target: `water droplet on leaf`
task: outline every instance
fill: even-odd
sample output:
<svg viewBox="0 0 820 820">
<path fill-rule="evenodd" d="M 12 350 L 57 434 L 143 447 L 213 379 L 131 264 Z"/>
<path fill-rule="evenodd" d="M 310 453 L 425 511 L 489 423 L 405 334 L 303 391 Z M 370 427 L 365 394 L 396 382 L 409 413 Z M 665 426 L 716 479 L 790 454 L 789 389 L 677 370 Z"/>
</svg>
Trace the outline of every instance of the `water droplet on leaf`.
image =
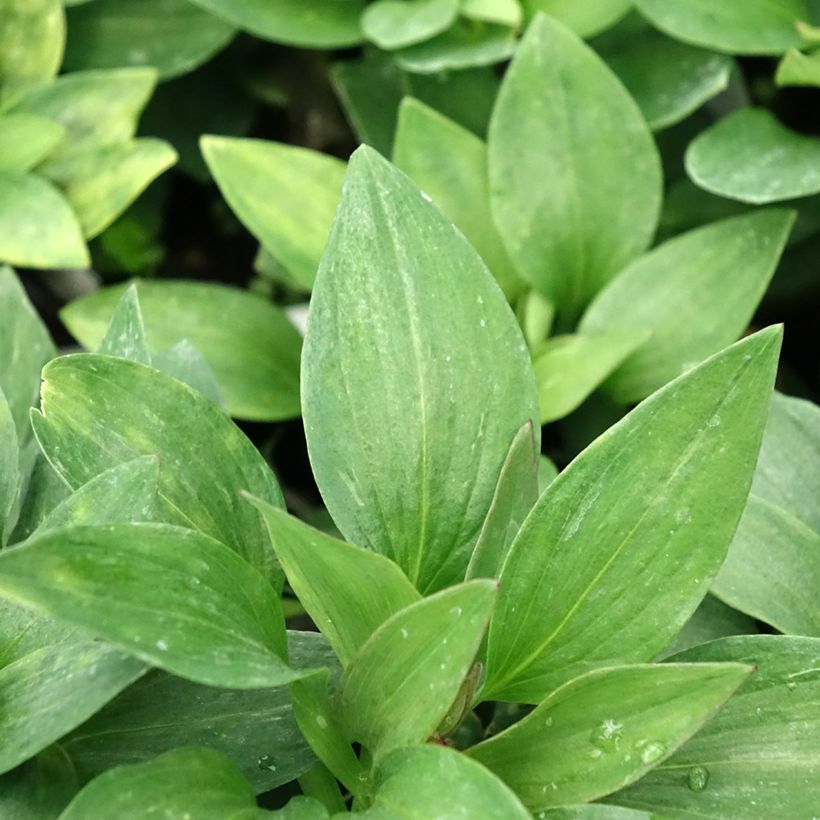
<svg viewBox="0 0 820 820">
<path fill-rule="evenodd" d="M 705 767 L 699 766 L 695 766 L 690 769 L 688 773 L 688 786 L 692 791 L 699 792 L 703 791 L 707 786 L 709 778 L 709 772 Z"/>
</svg>

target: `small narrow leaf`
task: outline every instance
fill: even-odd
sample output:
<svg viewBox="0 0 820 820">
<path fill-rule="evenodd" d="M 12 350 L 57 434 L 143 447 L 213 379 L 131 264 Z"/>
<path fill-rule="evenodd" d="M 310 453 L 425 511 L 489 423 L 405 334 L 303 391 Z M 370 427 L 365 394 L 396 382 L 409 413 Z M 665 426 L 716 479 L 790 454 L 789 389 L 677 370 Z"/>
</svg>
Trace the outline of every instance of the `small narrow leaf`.
<svg viewBox="0 0 820 820">
<path fill-rule="evenodd" d="M 507 730 L 469 750 L 468 754 L 494 772 L 517 793 L 530 810 L 536 811 L 552 807 L 595 800 L 638 779 L 675 750 L 707 722 L 754 669 L 748 665 L 715 663 L 699 665 L 678 664 L 615 667 L 597 670 L 573 680 L 551 694 L 535 710 Z"/>
<path fill-rule="evenodd" d="M 341 205 L 314 289 L 303 358 L 303 408 L 309 452 L 316 480 L 335 523 L 350 542 L 381 552 L 396 562 L 419 590 L 438 589 L 462 578 L 492 497 L 497 476 L 515 432 L 535 413 L 535 389 L 526 346 L 502 292 L 467 241 L 403 174 L 366 147 L 352 157 Z M 326 436 L 331 429 L 346 430 L 345 436 Z"/>
<path fill-rule="evenodd" d="M 768 209 L 719 221 L 675 237 L 654 249 L 628 266 L 600 293 L 587 310 L 580 324 L 582 333 L 598 333 L 621 327 L 647 327 L 653 332 L 649 341 L 632 353 L 607 382 L 604 389 L 620 403 L 630 403 L 644 398 L 692 366 L 731 343 L 745 330 L 774 273 L 794 222 L 795 212 L 783 209 Z"/>
<path fill-rule="evenodd" d="M 147 365 L 151 365 L 151 355 L 148 347 L 139 299 L 135 285 L 131 285 L 123 293 L 115 308 L 104 337 L 98 348 L 99 353 L 120 357 Z"/>
<path fill-rule="evenodd" d="M 452 704 L 477 652 L 494 604 L 496 584 L 489 581 L 471 581 L 431 596 L 402 610 L 383 624 L 364 645 L 345 671 L 336 694 L 337 705 L 349 739 L 361 742 L 377 760 L 399 746 L 424 742 L 431 737 Z"/>
<path fill-rule="evenodd" d="M 331 537 L 265 502 L 248 496 L 248 500 L 260 510 L 267 524 L 276 555 L 291 587 L 309 615 L 336 651 L 343 665 L 347 665 L 375 630 L 390 617 L 420 599 L 420 595 L 399 568 L 387 558 Z"/>
<path fill-rule="evenodd" d="M 20 477 L 19 462 L 19 445 L 11 410 L 5 396 L 0 388 L 0 546 L 5 546 L 8 537 L 16 522 L 13 520 L 12 513 L 18 498 Z"/>
<path fill-rule="evenodd" d="M 778 65 L 775 76 L 775 82 L 780 87 L 802 86 L 811 87 L 820 87 L 820 57 L 816 54 L 805 54 L 795 48 L 788 50 Z"/>
<path fill-rule="evenodd" d="M 562 23 L 540 15 L 531 24 L 504 79 L 490 124 L 488 146 L 490 190 L 493 215 L 511 259 L 522 275 L 567 314 L 576 315 L 594 295 L 622 267 L 646 249 L 654 233 L 660 209 L 662 180 L 658 154 L 639 108 L 604 62 Z M 567 102 L 584 98 L 584 106 Z"/>
<path fill-rule="evenodd" d="M 705 595 L 725 556 L 746 500 L 761 439 L 780 346 L 780 328 L 769 328 L 728 348 L 653 395 L 593 443 L 546 489 L 521 529 L 502 568 L 499 601 L 489 633 L 487 682 L 484 697 L 534 703 L 571 677 L 598 666 L 651 660 L 677 633 Z"/>
<path fill-rule="evenodd" d="M 149 663 L 199 683 L 236 688 L 256 688 L 282 685 L 301 676 L 285 664 L 284 623 L 277 595 L 265 579 L 229 548 L 198 532 L 160 524 L 134 523 L 102 526 L 80 526 L 50 531 L 0 555 L 0 595 L 83 628 Z"/>
</svg>

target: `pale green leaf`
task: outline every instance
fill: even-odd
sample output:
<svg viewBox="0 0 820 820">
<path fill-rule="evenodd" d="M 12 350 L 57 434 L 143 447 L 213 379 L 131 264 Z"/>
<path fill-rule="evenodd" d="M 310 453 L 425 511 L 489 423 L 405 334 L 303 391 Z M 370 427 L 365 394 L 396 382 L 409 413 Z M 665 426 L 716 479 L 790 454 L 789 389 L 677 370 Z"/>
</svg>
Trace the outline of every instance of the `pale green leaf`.
<svg viewBox="0 0 820 820">
<path fill-rule="evenodd" d="M 537 349 L 534 355 L 533 366 L 539 394 L 540 418 L 542 424 L 554 421 L 567 415 L 574 410 L 628 357 L 644 347 L 652 336 L 652 331 L 636 322 L 632 328 L 628 327 L 629 321 L 624 321 L 622 327 L 585 334 L 559 336 L 549 339 Z"/>
<path fill-rule="evenodd" d="M 454 23 L 459 11 L 459 0 L 376 0 L 367 6 L 361 17 L 362 32 L 367 39 L 384 49 L 392 50 L 412 45 L 427 40 L 444 31 Z"/>
<path fill-rule="evenodd" d="M 666 0 L 635 0 L 637 8 L 652 24 L 672 37 L 694 45 L 734 54 L 768 55 L 781 53 L 801 42 L 795 23 L 809 17 L 806 0 L 734 0 L 716 3 L 711 0 L 677 0 L 671 3 Z"/>
<path fill-rule="evenodd" d="M 536 413 L 535 388 L 525 342 L 500 289 L 467 241 L 406 177 L 366 146 L 353 156 L 338 214 L 314 289 L 303 360 L 303 411 L 313 472 L 335 524 L 350 542 L 384 553 L 397 563 L 419 590 L 439 589 L 462 577 L 494 492 L 497 476 L 515 432 Z M 327 436 L 333 429 L 346 431 L 343 436 Z"/>
<path fill-rule="evenodd" d="M 277 420 L 299 414 L 299 366 L 301 339 L 295 328 L 278 308 L 257 295 L 213 283 L 137 280 L 136 285 L 149 345 L 155 350 L 171 347 L 186 338 L 201 353 L 212 370 L 231 414 L 241 418 L 256 420 Z M 72 334 L 87 348 L 96 348 L 102 340 L 112 314 L 126 287 L 122 285 L 102 289 L 72 303 L 61 311 L 61 317 Z M 167 363 L 161 368 L 178 375 Z M 163 356 L 154 364 L 163 366 Z"/>
<path fill-rule="evenodd" d="M 230 548 L 198 532 L 162 524 L 133 523 L 99 526 L 79 526 L 49 531 L 0 554 L 0 595 L 45 614 L 79 626 L 143 660 L 198 683 L 235 688 L 258 688 L 282 685 L 299 677 L 301 673 L 289 668 L 281 657 L 286 653 L 284 625 L 278 596 L 268 582 Z"/>
<path fill-rule="evenodd" d="M 39 162 L 59 143 L 66 131 L 60 124 L 41 116 L 25 113 L 11 113 L 0 116 L 0 170 L 21 172 L 29 170 Z"/>
<path fill-rule="evenodd" d="M 746 500 L 761 439 L 780 346 L 780 328 L 769 328 L 728 348 L 654 394 L 594 442 L 546 489 L 521 529 L 502 568 L 499 601 L 490 631 L 485 697 L 534 703 L 569 678 L 601 665 L 651 660 L 677 633 L 705 595 L 725 555 Z"/>
<path fill-rule="evenodd" d="M 755 665 L 757 670 L 714 719 L 674 755 L 630 788 L 609 798 L 612 802 L 666 817 L 724 820 L 766 820 L 814 816 L 820 801 L 820 758 L 817 753 L 817 739 L 820 734 L 820 667 L 820 640 L 763 635 L 721 639 L 674 656 L 674 662 L 734 662 Z"/>
<path fill-rule="evenodd" d="M 459 13 L 463 16 L 472 19 L 513 27 L 518 27 L 521 23 L 523 12 L 519 0 L 461 0 Z"/>
<path fill-rule="evenodd" d="M 537 816 L 538 820 L 654 820 L 650 814 L 640 811 L 620 807 L 593 803 L 574 806 L 568 806 L 539 812 Z"/>
<path fill-rule="evenodd" d="M 463 233 L 482 257 L 509 299 L 513 299 L 521 287 L 521 281 L 511 263 L 493 223 L 489 202 L 486 144 L 474 134 L 425 105 L 411 98 L 405 98 L 401 105 L 393 150 L 393 163 L 413 180 L 442 210 Z"/>
<path fill-rule="evenodd" d="M 280 579 L 265 526 L 257 512 L 238 496 L 243 488 L 274 504 L 283 504 L 275 477 L 256 448 L 210 400 L 180 382 L 160 372 L 127 360 L 98 354 L 81 354 L 58 358 L 45 368 L 42 392 L 42 413 L 33 413 L 32 424 L 41 447 L 51 463 L 74 490 L 111 467 L 142 455 L 159 455 L 159 493 L 161 513 L 170 522 L 198 529 L 232 547 L 268 578 Z"/>
<path fill-rule="evenodd" d="M 116 305 L 109 324 L 97 352 L 113 356 L 117 356 L 147 365 L 151 365 L 151 355 L 147 342 L 142 314 L 136 285 L 132 284 L 126 288 Z"/>
<path fill-rule="evenodd" d="M 334 648 L 343 665 L 347 665 L 379 626 L 396 613 L 420 599 L 419 594 L 396 564 L 383 556 L 336 539 L 298 520 L 286 512 L 253 497 L 247 499 L 259 509 L 266 521 L 279 563 L 291 587 L 313 621 Z"/>
<path fill-rule="evenodd" d="M 645 327 L 653 331 L 650 340 L 631 354 L 607 382 L 604 389 L 619 402 L 628 403 L 642 399 L 695 364 L 734 341 L 746 328 L 763 296 L 780 259 L 795 218 L 795 212 L 781 209 L 768 209 L 716 222 L 672 238 L 629 265 L 598 295 L 586 312 L 580 324 L 581 333 L 599 333 L 622 327 Z"/>
<path fill-rule="evenodd" d="M 204 136 L 201 141 L 202 150 L 209 168 L 231 208 L 271 255 L 284 265 L 304 289 L 309 291 L 313 283 L 320 258 L 325 247 L 333 218 L 338 203 L 345 171 L 345 163 L 333 157 L 310 149 L 261 140 L 211 136 Z"/>
<path fill-rule="evenodd" d="M 167 373 L 182 382 L 199 391 L 223 410 L 228 411 L 221 389 L 211 368 L 208 363 L 196 347 L 185 338 L 164 350 L 158 351 L 152 354 L 152 365 L 157 369 Z"/>
<path fill-rule="evenodd" d="M 0 260 L 16 266 L 38 268 L 83 267 L 89 265 L 89 257 L 77 218 L 63 196 L 47 181 L 32 174 L 0 172 Z"/>
<path fill-rule="evenodd" d="M 820 87 L 820 55 L 814 54 L 805 54 L 793 48 L 787 51 L 778 65 L 775 76 L 775 82 L 780 87 L 802 86 L 813 87 Z"/>
<path fill-rule="evenodd" d="M 637 780 L 703 727 L 754 669 L 750 665 L 716 663 L 703 665 L 667 664 L 616 667 L 594 671 L 573 680 L 548 696 L 534 711 L 502 733 L 470 749 L 468 754 L 489 768 L 514 790 L 530 810 L 536 810 L 597 799 Z"/>
<path fill-rule="evenodd" d="M 626 14 L 634 0 L 521 0 L 528 20 L 540 12 L 544 12 L 559 20 L 582 37 L 586 38 L 599 33 L 610 27 Z"/>
<path fill-rule="evenodd" d="M 504 79 L 490 124 L 488 146 L 490 191 L 493 214 L 510 256 L 519 271 L 566 315 L 575 316 L 622 267 L 646 249 L 654 233 L 661 204 L 661 171 L 658 153 L 640 109 L 605 63 L 566 26 L 541 14 L 531 24 Z"/>
<path fill-rule="evenodd" d="M 163 78 L 173 77 L 190 71 L 209 59 L 229 43 L 236 33 L 235 28 L 218 17 L 203 11 L 187 0 L 94 0 L 94 2 L 71 10 L 68 14 L 69 35 L 64 66 L 73 71 L 86 69 L 149 66 L 155 68 Z"/>
<path fill-rule="evenodd" d="M 726 116 L 696 137 L 685 153 L 685 164 L 688 175 L 700 187 L 714 194 L 752 204 L 765 204 L 820 193 L 820 140 L 794 131 L 781 124 L 770 111 L 760 108 L 743 108 Z"/>
<path fill-rule="evenodd" d="M 13 417 L 8 402 L 0 388 L 0 547 L 4 546 L 15 523 L 12 519 L 12 513 L 18 498 L 18 488 L 20 480 L 20 464 L 18 440 Z"/>
<path fill-rule="evenodd" d="M 336 694 L 337 708 L 349 739 L 361 742 L 377 760 L 400 746 L 424 742 L 431 737 L 453 703 L 468 672 L 481 642 L 495 600 L 496 583 L 478 579 L 435 594 L 404 609 L 382 624 L 364 645 L 344 672 Z"/>
</svg>

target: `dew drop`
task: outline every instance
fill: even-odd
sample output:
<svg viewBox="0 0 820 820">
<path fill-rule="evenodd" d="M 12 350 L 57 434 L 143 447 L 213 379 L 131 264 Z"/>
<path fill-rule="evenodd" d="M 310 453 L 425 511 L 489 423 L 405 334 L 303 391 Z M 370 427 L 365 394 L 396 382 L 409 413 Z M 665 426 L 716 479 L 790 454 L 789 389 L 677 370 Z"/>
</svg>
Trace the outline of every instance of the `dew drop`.
<svg viewBox="0 0 820 820">
<path fill-rule="evenodd" d="M 709 776 L 709 771 L 704 767 L 700 766 L 696 766 L 689 769 L 687 783 L 689 788 L 693 791 L 698 792 L 705 790 L 708 784 Z"/>
<path fill-rule="evenodd" d="M 619 750 L 621 739 L 621 731 L 623 724 L 611 719 L 606 719 L 591 733 L 590 740 L 595 747 L 602 752 L 610 753 Z M 592 755 L 596 757 L 599 755 Z"/>
<path fill-rule="evenodd" d="M 276 771 L 276 765 L 274 759 L 271 755 L 263 755 L 258 759 L 257 764 L 258 768 L 263 771 L 268 771 L 272 772 Z"/>
<path fill-rule="evenodd" d="M 316 715 L 316 722 L 319 727 L 323 729 L 327 728 L 328 724 L 324 716 L 320 715 Z"/>
<path fill-rule="evenodd" d="M 407 629 L 403 628 L 402 627 L 400 631 L 403 639 L 407 639 L 409 637 L 409 633 Z"/>
<path fill-rule="evenodd" d="M 166 641 L 162 640 L 158 640 L 155 644 L 157 649 L 161 651 L 165 651 L 168 649 L 168 645 Z"/>
<path fill-rule="evenodd" d="M 666 746 L 659 742 L 651 741 L 638 744 L 640 755 L 642 762 L 646 764 L 653 763 L 662 757 L 666 750 Z"/>
</svg>

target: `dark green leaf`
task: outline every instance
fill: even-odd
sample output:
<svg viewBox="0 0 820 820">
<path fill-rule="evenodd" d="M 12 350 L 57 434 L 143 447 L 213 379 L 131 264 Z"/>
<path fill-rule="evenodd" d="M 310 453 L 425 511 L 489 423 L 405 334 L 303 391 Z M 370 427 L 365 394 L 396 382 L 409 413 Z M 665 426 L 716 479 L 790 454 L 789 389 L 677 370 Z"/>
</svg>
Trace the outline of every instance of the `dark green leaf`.
<svg viewBox="0 0 820 820">
<path fill-rule="evenodd" d="M 76 793 L 78 789 L 76 774 L 70 761 L 58 746 L 53 746 L 25 764 L 0 778 L 0 816 L 22 820 L 56 820 L 62 810 Z"/>
</svg>

